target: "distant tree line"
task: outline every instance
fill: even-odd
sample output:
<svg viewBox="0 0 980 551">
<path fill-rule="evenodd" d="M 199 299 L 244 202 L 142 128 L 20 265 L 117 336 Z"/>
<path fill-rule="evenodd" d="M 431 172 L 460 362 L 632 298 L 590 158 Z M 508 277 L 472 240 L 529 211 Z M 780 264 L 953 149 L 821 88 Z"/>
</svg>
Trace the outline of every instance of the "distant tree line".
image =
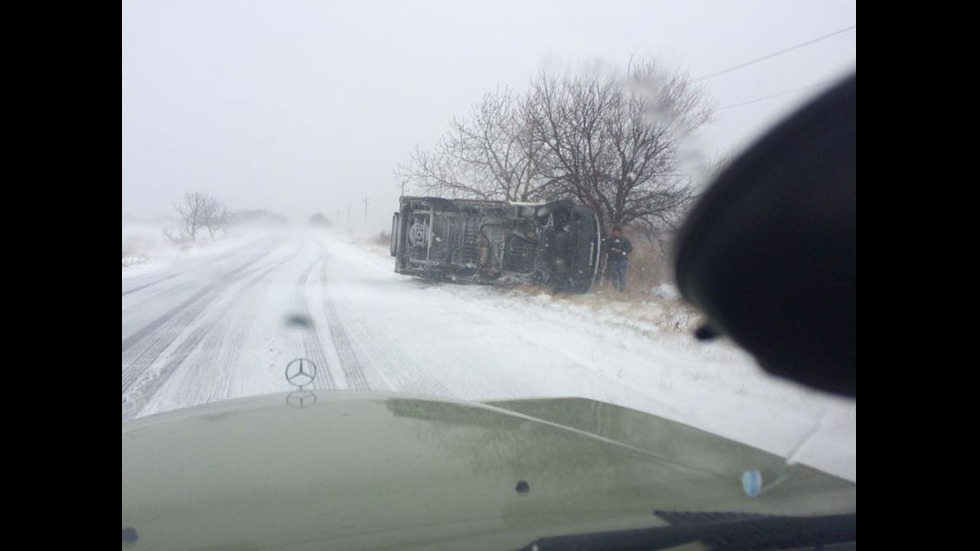
<svg viewBox="0 0 980 551">
<path fill-rule="evenodd" d="M 547 201 L 570 196 L 596 212 L 606 230 L 613 225 L 639 224 L 655 234 L 671 229 L 697 192 L 693 179 L 681 171 L 679 141 L 711 120 L 712 105 L 702 90 L 681 72 L 663 72 L 653 59 L 631 64 L 621 73 L 559 74 L 541 70 L 523 93 L 502 89 L 486 94 L 465 119 L 454 119 L 438 143 L 428 151 L 417 148 L 395 172 L 396 178 L 421 194 L 460 198 L 520 201 Z"/>
<path fill-rule="evenodd" d="M 226 226 L 229 219 L 229 213 L 226 207 L 215 196 L 202 192 L 186 192 L 180 202 L 174 204 L 174 208 L 178 213 L 181 225 L 177 235 L 167 232 L 167 236 L 176 241 L 194 241 L 202 230 L 206 229 L 211 237 Z"/>
<path fill-rule="evenodd" d="M 245 210 L 229 211 L 225 205 L 213 195 L 202 192 L 186 192 L 180 202 L 173 204 L 180 221 L 180 228 L 175 232 L 170 229 L 165 230 L 165 234 L 171 241 L 178 242 L 195 241 L 202 230 L 207 230 L 209 236 L 213 238 L 220 230 L 233 226 L 259 223 L 277 225 L 284 225 L 289 221 L 286 217 L 263 209 L 257 210 Z"/>
<path fill-rule="evenodd" d="M 322 213 L 318 212 L 311 216 L 309 221 L 310 225 L 318 226 L 328 228 L 332 226 L 332 222 Z"/>
</svg>

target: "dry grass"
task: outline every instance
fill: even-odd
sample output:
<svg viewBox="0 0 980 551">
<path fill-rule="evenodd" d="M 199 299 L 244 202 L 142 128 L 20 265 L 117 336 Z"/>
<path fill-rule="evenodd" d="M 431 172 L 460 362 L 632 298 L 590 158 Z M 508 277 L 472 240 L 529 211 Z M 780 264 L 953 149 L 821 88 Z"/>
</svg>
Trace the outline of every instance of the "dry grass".
<svg viewBox="0 0 980 551">
<path fill-rule="evenodd" d="M 633 293 L 640 291 L 645 293 L 669 279 L 670 270 L 669 263 L 660 245 L 638 235 L 631 239 L 633 251 L 629 256 L 629 262 L 627 276 L 627 293 Z"/>
<path fill-rule="evenodd" d="M 587 310 L 602 316 L 613 316 L 618 319 L 631 320 L 638 325 L 632 328 L 643 332 L 643 324 L 650 324 L 657 327 L 656 331 L 691 333 L 702 322 L 702 317 L 696 310 L 679 298 L 664 298 L 652 294 L 650 289 L 621 292 L 616 291 L 610 283 L 604 281 L 594 291 L 587 294 L 568 294 L 556 292 L 547 287 L 541 287 L 528 284 L 512 288 L 512 292 L 530 296 L 546 294 L 550 296 L 553 300 Z"/>
<path fill-rule="evenodd" d="M 513 293 L 518 300 L 526 300 L 535 296 L 548 295 L 554 300 L 567 304 L 574 308 L 582 308 L 604 317 L 610 316 L 625 323 L 633 324 L 632 329 L 642 331 L 651 330 L 651 335 L 662 331 L 691 333 L 700 322 L 700 315 L 680 299 L 666 298 L 654 293 L 656 287 L 666 281 L 665 275 L 667 268 L 657 245 L 640 237 L 634 245 L 634 251 L 627 276 L 628 283 L 626 292 L 617 292 L 607 278 L 603 278 L 593 291 L 584 295 L 555 292 L 551 287 L 526 284 L 506 287 L 505 293 Z M 388 236 L 364 236 L 357 241 L 373 252 L 387 256 Z M 664 384 L 673 384 L 670 380 Z"/>
</svg>

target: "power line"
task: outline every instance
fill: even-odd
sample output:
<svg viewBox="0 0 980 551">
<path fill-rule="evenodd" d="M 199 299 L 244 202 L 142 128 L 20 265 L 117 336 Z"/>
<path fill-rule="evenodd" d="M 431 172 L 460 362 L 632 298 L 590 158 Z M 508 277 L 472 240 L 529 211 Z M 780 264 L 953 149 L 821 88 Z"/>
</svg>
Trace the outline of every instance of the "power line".
<svg viewBox="0 0 980 551">
<path fill-rule="evenodd" d="M 856 28 L 856 24 L 851 26 L 790 47 L 744 63 L 731 67 L 694 79 L 695 82 L 715 77 L 747 66 L 788 52 L 799 48 L 828 38 Z"/>
<path fill-rule="evenodd" d="M 834 79 L 794 89 L 776 94 L 739 103 L 719 108 L 717 111 L 720 111 L 737 107 L 770 99 L 793 93 L 804 90 L 822 86 L 842 81 L 850 77 L 842 77 L 840 78 Z"/>
</svg>

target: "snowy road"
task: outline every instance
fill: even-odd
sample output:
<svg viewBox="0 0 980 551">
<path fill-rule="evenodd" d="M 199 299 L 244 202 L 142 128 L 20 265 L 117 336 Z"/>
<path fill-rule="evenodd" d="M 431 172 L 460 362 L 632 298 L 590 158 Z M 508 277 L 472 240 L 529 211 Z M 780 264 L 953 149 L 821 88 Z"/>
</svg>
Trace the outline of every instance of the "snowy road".
<svg viewBox="0 0 980 551">
<path fill-rule="evenodd" d="M 321 232 L 296 230 L 239 237 L 211 250 L 192 253 L 124 271 L 122 282 L 122 420 L 218 400 L 294 390 L 284 377 L 285 365 L 294 358 L 311 358 L 320 369 L 313 386 L 320 389 L 392 391 L 469 400 L 577 396 L 610 402 L 681 421 L 856 480 L 856 408 L 852 402 L 826 397 L 764 376 L 747 355 L 725 343 L 699 344 L 684 331 L 671 330 L 681 315 L 659 304 L 635 305 L 605 301 L 600 297 L 557 298 L 534 292 L 430 283 L 394 274 L 386 249 L 355 244 Z"/>
</svg>

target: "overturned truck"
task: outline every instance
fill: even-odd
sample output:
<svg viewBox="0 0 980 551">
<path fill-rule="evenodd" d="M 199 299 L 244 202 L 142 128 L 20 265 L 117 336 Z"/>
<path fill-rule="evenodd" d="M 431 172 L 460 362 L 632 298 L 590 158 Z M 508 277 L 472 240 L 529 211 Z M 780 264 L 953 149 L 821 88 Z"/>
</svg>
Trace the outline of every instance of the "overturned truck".
<svg viewBox="0 0 980 551">
<path fill-rule="evenodd" d="M 399 211 L 393 214 L 390 254 L 396 258 L 395 272 L 427 278 L 479 283 L 530 283 L 549 286 L 559 291 L 587 293 L 597 279 L 601 244 L 601 234 L 598 219 L 590 209 L 574 204 L 570 199 L 540 204 L 513 203 L 500 201 L 457 200 L 429 197 L 401 197 Z"/>
</svg>

